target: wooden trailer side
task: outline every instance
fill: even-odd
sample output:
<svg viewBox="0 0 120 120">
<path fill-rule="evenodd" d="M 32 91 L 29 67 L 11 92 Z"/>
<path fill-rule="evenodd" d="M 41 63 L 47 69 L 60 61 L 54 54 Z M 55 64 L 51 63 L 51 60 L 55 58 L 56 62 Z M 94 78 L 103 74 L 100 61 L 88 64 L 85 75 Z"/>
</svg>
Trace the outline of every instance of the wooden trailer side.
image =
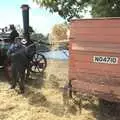
<svg viewBox="0 0 120 120">
<path fill-rule="evenodd" d="M 75 20 L 71 21 L 70 32 L 70 53 L 69 74 L 69 79 L 72 80 L 72 86 L 74 90 L 81 92 L 85 92 L 99 96 L 100 98 L 104 98 L 105 100 L 114 101 L 120 102 L 120 18 L 106 18 L 102 19 L 85 19 Z"/>
</svg>

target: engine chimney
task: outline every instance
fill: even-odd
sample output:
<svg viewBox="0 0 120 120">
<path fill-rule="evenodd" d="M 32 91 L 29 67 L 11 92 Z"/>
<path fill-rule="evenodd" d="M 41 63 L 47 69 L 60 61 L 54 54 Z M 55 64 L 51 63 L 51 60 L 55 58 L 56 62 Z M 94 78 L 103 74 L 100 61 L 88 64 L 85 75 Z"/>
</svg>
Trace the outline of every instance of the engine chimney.
<svg viewBox="0 0 120 120">
<path fill-rule="evenodd" d="M 24 36 L 28 41 L 30 39 L 29 30 L 29 6 L 26 4 L 24 4 L 21 6 L 22 10 L 23 22 Z"/>
</svg>

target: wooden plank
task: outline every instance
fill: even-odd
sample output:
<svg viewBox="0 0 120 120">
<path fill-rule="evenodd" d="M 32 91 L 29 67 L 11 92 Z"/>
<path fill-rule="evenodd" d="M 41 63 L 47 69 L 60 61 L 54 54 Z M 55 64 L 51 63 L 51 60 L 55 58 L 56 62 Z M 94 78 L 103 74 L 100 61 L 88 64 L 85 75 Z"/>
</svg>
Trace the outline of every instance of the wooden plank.
<svg viewBox="0 0 120 120">
<path fill-rule="evenodd" d="M 119 33 L 120 29 L 120 28 L 104 28 L 106 27 L 100 28 L 86 28 L 88 27 L 84 28 L 80 28 L 79 26 L 72 28 L 71 33 L 72 37 L 74 35 L 79 35 L 77 34 L 82 35 L 86 35 L 87 36 L 91 35 L 102 36 L 120 36 L 120 31 Z"/>
<path fill-rule="evenodd" d="M 53 40 L 55 41 L 51 41 L 51 44 L 55 44 L 64 43 L 68 43 L 70 41 L 68 40 L 61 40 L 57 41 Z"/>
<path fill-rule="evenodd" d="M 76 40 L 74 41 L 79 41 L 83 42 L 83 41 L 88 42 L 92 41 L 90 42 L 98 42 L 109 43 L 107 42 L 114 43 L 120 43 L 120 39 L 119 41 L 120 36 L 101 36 L 97 35 L 99 36 L 95 35 L 93 35 L 89 36 L 91 35 L 87 36 L 80 34 L 75 34 L 75 32 L 73 36 L 71 33 L 71 37 L 70 41 L 72 38 L 72 41 Z"/>
<path fill-rule="evenodd" d="M 112 86 L 104 85 L 100 85 L 93 83 L 92 84 L 82 81 L 73 80 L 72 82 L 72 86 L 74 90 L 75 89 L 81 92 L 84 92 L 96 95 L 104 98 L 105 99 L 110 100 L 108 101 L 113 101 L 120 102 L 120 87 Z"/>
<path fill-rule="evenodd" d="M 82 63 L 75 61 L 76 62 L 72 64 L 72 61 L 70 64 L 70 69 L 75 69 L 72 71 L 76 71 L 82 69 L 95 70 L 93 69 L 98 70 L 102 72 L 103 72 L 103 73 L 108 71 L 109 73 L 109 71 L 115 73 L 120 73 L 119 70 L 120 72 L 120 65 L 115 65 L 101 64 L 87 63 L 88 62 L 84 63 L 86 62 L 80 62 Z"/>
<path fill-rule="evenodd" d="M 91 64 L 94 63 L 93 60 L 94 59 L 94 56 L 108 56 L 108 57 L 111 56 L 112 57 L 112 54 L 93 54 L 93 55 L 87 55 L 84 53 L 84 54 L 75 54 L 75 53 L 71 53 L 71 62 L 90 63 Z M 118 64 L 117 65 L 120 65 L 120 56 L 116 56 L 114 55 L 113 57 L 117 57 L 118 58 Z M 108 64 L 111 65 L 111 64 Z M 112 65 L 113 68 L 113 65 Z M 104 64 L 104 65 L 106 65 Z M 96 64 L 96 63 L 95 63 Z"/>
<path fill-rule="evenodd" d="M 116 19 L 81 19 L 74 21 L 71 22 L 71 27 L 74 27 L 79 26 L 80 28 L 85 27 L 89 28 L 89 27 L 93 28 L 92 27 L 102 28 L 100 27 L 109 27 L 107 28 L 116 27 L 120 27 L 120 18 Z"/>
<path fill-rule="evenodd" d="M 118 77 L 110 75 L 112 74 L 103 75 L 105 74 L 94 73 L 96 74 L 85 72 L 83 72 L 79 73 L 81 72 L 77 73 L 73 73 L 72 71 L 70 78 L 70 79 L 75 80 L 87 82 L 91 84 L 94 83 L 100 85 L 109 85 L 107 86 L 111 85 L 109 86 L 115 86 L 119 87 L 120 85 L 120 76 Z M 76 77 L 73 76 L 76 74 Z"/>
</svg>

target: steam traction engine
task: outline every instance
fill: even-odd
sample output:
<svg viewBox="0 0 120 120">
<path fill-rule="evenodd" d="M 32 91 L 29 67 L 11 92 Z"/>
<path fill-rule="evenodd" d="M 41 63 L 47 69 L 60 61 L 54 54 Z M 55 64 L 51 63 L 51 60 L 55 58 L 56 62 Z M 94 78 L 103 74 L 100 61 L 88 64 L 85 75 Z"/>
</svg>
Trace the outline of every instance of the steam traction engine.
<svg viewBox="0 0 120 120">
<path fill-rule="evenodd" d="M 10 38 L 9 37 L 10 33 L 4 32 L 3 31 L 0 35 L 0 65 L 3 69 L 4 67 L 5 73 L 8 79 L 12 78 L 11 77 L 11 64 L 10 60 L 7 55 L 7 52 L 10 46 L 11 42 Z M 23 28 L 24 30 L 23 37 L 15 38 L 20 40 L 24 39 L 28 42 L 26 44 L 26 48 L 27 48 L 33 45 L 35 46 L 36 44 L 33 42 L 32 41 L 30 38 L 29 23 L 29 6 L 27 5 L 22 5 L 21 9 L 22 7 L 23 23 Z M 44 71 L 47 65 L 47 63 L 46 59 L 42 53 L 35 51 L 35 53 L 33 57 L 30 62 L 30 72 L 34 72 L 37 73 L 37 72 L 39 73 Z"/>
</svg>

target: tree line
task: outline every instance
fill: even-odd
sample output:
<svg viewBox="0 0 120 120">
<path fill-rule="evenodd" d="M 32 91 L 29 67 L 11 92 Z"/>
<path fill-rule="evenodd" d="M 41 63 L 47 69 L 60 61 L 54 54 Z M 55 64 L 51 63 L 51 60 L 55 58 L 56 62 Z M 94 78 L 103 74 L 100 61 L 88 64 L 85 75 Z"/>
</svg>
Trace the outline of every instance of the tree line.
<svg viewBox="0 0 120 120">
<path fill-rule="evenodd" d="M 73 18 L 80 18 L 82 17 L 82 13 L 83 11 L 86 12 L 88 7 L 91 7 L 91 11 L 90 12 L 93 18 L 94 17 L 120 17 L 120 0 L 32 0 L 35 2 L 39 5 L 41 6 L 39 7 L 46 7 L 44 8 L 49 9 L 49 11 L 53 13 L 54 12 L 56 12 L 62 17 L 68 21 L 72 19 Z"/>
</svg>

